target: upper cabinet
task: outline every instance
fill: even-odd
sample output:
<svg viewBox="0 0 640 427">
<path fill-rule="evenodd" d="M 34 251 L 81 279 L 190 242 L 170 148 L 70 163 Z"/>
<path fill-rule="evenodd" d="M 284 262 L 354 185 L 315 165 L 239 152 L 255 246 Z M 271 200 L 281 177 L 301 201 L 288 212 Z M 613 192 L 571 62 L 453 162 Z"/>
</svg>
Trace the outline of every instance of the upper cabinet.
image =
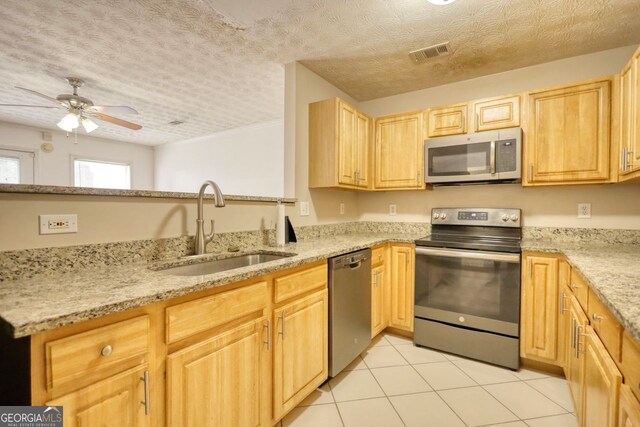
<svg viewBox="0 0 640 427">
<path fill-rule="evenodd" d="M 462 134 L 467 132 L 467 117 L 468 105 L 465 103 L 455 105 L 433 108 L 427 110 L 427 134 L 428 138 Z"/>
<path fill-rule="evenodd" d="M 470 105 L 473 112 L 474 124 L 473 130 L 476 132 L 493 130 L 520 126 L 520 95 L 494 98 L 483 100 L 475 101 Z"/>
<path fill-rule="evenodd" d="M 309 184 L 310 188 L 329 187 L 337 187 L 357 189 L 367 189 L 370 185 L 370 160 L 369 151 L 370 141 L 369 137 L 370 119 L 349 104 L 338 98 L 333 98 L 309 104 Z"/>
<path fill-rule="evenodd" d="M 376 118 L 375 124 L 374 185 L 375 189 L 421 189 L 425 188 L 423 173 L 424 168 L 423 135 L 423 115 L 420 111 L 415 113 L 395 115 Z"/>
<path fill-rule="evenodd" d="M 620 93 L 619 98 L 620 124 L 619 137 L 620 141 L 619 158 L 619 180 L 624 181 L 636 178 L 640 178 L 640 49 L 638 49 L 622 71 L 620 75 Z"/>
<path fill-rule="evenodd" d="M 523 162 L 523 185 L 584 184 L 606 182 L 610 180 L 610 103 L 611 79 L 601 79 L 581 84 L 530 92 L 528 96 L 528 108 L 525 145 L 525 158 Z"/>
</svg>

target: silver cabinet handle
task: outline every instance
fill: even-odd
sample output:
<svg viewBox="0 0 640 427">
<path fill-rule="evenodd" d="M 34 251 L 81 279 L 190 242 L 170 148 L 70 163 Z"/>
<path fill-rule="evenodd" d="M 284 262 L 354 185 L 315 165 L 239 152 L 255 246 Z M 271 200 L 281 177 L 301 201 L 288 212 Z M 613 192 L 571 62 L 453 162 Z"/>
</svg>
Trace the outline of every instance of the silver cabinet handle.
<svg viewBox="0 0 640 427">
<path fill-rule="evenodd" d="M 490 144 L 490 172 L 492 175 L 496 173 L 496 152 L 495 141 L 491 141 Z"/>
<path fill-rule="evenodd" d="M 533 165 L 534 164 L 530 163 L 529 168 L 529 181 L 531 182 L 533 179 Z"/>
<path fill-rule="evenodd" d="M 145 409 L 145 415 L 149 415 L 150 413 L 150 396 L 149 375 L 149 371 L 145 369 L 144 376 L 139 378 L 141 379 L 140 380 L 144 382 L 144 390 L 145 400 L 140 402 L 140 403 L 144 405 Z"/>
<path fill-rule="evenodd" d="M 575 331 L 576 327 L 575 318 L 572 317 L 571 320 L 571 348 L 574 349 L 575 349 Z"/>
<path fill-rule="evenodd" d="M 621 155 L 621 163 L 620 165 L 623 172 L 626 170 L 627 162 L 627 153 L 628 149 L 626 148 L 627 147 L 623 148 Z"/>
<path fill-rule="evenodd" d="M 101 349 L 101 356 L 106 357 L 111 355 L 113 351 L 113 347 L 111 345 L 107 345 Z"/>
<path fill-rule="evenodd" d="M 285 323 L 286 319 L 285 316 L 285 312 L 283 311 L 280 316 L 281 320 L 281 331 L 278 333 L 281 335 L 283 340 L 285 339 Z"/>
<path fill-rule="evenodd" d="M 605 316 L 598 315 L 597 313 L 593 313 L 592 318 L 595 321 L 600 321 L 605 318 L 603 317 Z"/>
<path fill-rule="evenodd" d="M 270 351 L 271 349 L 271 320 L 266 320 L 266 326 L 265 324 L 267 331 L 267 341 L 262 343 L 268 344 L 267 345 L 267 350 Z"/>
</svg>

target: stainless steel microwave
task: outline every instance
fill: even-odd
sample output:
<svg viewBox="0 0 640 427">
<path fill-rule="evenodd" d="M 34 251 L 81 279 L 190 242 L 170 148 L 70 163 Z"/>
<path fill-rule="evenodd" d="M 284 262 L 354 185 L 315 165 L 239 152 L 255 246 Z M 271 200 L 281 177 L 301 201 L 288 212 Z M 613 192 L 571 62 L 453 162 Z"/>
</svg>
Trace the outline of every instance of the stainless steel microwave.
<svg viewBox="0 0 640 427">
<path fill-rule="evenodd" d="M 431 184 L 436 185 L 480 183 L 519 182 L 521 178 L 522 132 L 521 128 L 506 129 L 431 139 L 425 140 L 425 182 Z"/>
</svg>

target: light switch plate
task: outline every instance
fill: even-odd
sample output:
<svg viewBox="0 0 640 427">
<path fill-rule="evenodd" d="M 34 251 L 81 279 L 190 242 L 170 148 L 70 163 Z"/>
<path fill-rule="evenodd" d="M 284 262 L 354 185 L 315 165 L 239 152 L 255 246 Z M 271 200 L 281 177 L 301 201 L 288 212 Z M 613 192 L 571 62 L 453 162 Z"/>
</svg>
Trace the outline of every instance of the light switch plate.
<svg viewBox="0 0 640 427">
<path fill-rule="evenodd" d="M 389 215 L 394 216 L 397 214 L 397 205 L 395 204 L 389 204 Z"/>
<path fill-rule="evenodd" d="M 300 202 L 300 216 L 309 216 L 309 202 Z"/>
<path fill-rule="evenodd" d="M 344 203 L 340 203 L 339 207 L 339 211 L 340 215 L 344 215 L 345 213 L 345 205 Z"/>
<path fill-rule="evenodd" d="M 60 215 L 39 215 L 39 222 L 40 234 L 54 234 L 77 233 L 78 229 L 78 225 L 77 214 L 62 214 Z"/>
<path fill-rule="evenodd" d="M 578 216 L 576 217 L 586 219 L 591 218 L 591 203 L 579 203 L 578 206 Z"/>
</svg>

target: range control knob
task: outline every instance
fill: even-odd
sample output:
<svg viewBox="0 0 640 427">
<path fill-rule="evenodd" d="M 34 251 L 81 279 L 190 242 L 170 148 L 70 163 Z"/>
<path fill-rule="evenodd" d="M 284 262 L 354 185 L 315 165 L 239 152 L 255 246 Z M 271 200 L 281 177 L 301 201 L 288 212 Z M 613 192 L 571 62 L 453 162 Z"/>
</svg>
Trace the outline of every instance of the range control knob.
<svg viewBox="0 0 640 427">
<path fill-rule="evenodd" d="M 433 214 L 433 218 L 436 219 L 438 219 L 440 216 L 440 214 L 436 212 L 436 213 Z"/>
<path fill-rule="evenodd" d="M 511 221 L 515 222 L 518 221 L 519 217 L 517 215 L 513 214 L 512 213 L 511 218 L 510 216 Z"/>
<path fill-rule="evenodd" d="M 447 216 L 446 213 L 442 213 L 441 215 L 441 219 L 444 220 L 445 220 Z"/>
<path fill-rule="evenodd" d="M 505 214 L 504 213 L 501 217 L 502 221 L 503 221 L 505 222 L 509 220 L 509 215 Z"/>
</svg>

